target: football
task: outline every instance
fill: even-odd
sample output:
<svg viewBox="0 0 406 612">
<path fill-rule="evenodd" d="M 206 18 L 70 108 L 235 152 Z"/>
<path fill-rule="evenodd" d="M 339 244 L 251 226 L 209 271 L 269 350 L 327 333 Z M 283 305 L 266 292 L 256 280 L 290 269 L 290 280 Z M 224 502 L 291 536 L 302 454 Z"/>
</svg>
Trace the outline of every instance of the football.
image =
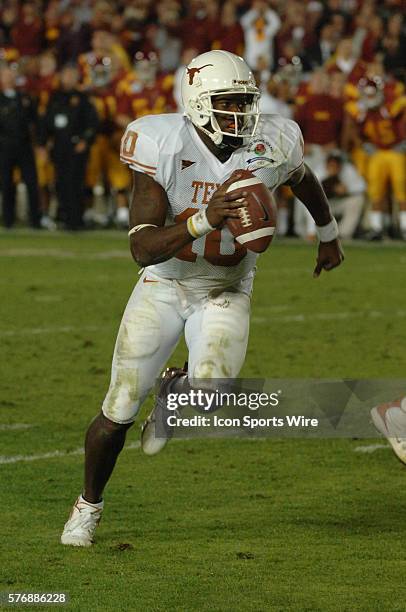
<svg viewBox="0 0 406 612">
<path fill-rule="evenodd" d="M 248 202 L 246 206 L 240 208 L 240 218 L 228 218 L 226 224 L 237 242 L 253 252 L 260 253 L 264 252 L 269 246 L 272 240 L 276 227 L 277 209 L 272 194 L 263 182 L 250 171 L 242 169 L 234 172 L 233 174 L 239 174 L 240 178 L 229 186 L 227 193 L 238 191 L 242 193 L 246 191 L 247 195 L 244 199 Z"/>
</svg>

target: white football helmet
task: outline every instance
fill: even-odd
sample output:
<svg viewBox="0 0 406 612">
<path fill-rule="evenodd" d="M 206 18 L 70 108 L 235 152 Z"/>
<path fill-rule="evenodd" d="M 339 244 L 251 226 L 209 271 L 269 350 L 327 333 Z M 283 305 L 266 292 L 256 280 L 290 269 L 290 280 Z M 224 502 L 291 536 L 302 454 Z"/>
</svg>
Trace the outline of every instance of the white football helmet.
<svg viewBox="0 0 406 612">
<path fill-rule="evenodd" d="M 184 72 L 181 87 L 182 98 L 185 114 L 195 126 L 209 136 L 216 145 L 221 145 L 224 135 L 239 138 L 249 139 L 254 135 L 259 119 L 259 111 L 258 104 L 260 93 L 251 70 L 242 58 L 232 53 L 220 50 L 214 50 L 202 54 L 193 59 Z M 212 103 L 212 97 L 222 94 L 247 94 L 252 95 L 252 102 L 247 104 L 244 112 L 233 112 L 214 109 Z M 214 113 L 228 115 L 234 120 L 234 133 L 221 130 Z M 203 127 L 210 123 L 212 131 Z M 243 122 L 237 120 L 243 117 Z"/>
<path fill-rule="evenodd" d="M 371 79 L 363 77 L 358 83 L 358 88 L 360 95 L 361 106 L 369 110 L 377 108 L 383 104 L 385 99 L 384 90 L 384 83 L 381 77 L 375 77 Z"/>
</svg>

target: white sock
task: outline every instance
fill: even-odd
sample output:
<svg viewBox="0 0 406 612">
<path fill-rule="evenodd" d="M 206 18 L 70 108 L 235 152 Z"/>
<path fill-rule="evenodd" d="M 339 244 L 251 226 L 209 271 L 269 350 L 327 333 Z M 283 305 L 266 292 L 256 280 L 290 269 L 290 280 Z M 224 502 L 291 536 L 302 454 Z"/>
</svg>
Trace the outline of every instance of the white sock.
<svg viewBox="0 0 406 612">
<path fill-rule="evenodd" d="M 83 502 L 94 507 L 98 509 L 102 509 L 104 505 L 104 501 L 102 499 L 100 502 L 96 503 L 92 503 L 84 499 L 83 495 L 81 494 L 79 497 L 79 503 L 82 502 Z"/>
<path fill-rule="evenodd" d="M 406 231 L 406 211 L 400 211 L 399 214 L 399 218 L 400 228 L 402 232 Z"/>
<path fill-rule="evenodd" d="M 118 222 L 127 223 L 128 223 L 129 219 L 129 209 L 125 207 L 118 207 L 116 211 L 116 218 Z"/>
<path fill-rule="evenodd" d="M 278 209 L 277 216 L 277 228 L 278 234 L 284 236 L 287 234 L 288 228 L 288 209 L 283 207 Z"/>
<path fill-rule="evenodd" d="M 371 229 L 374 231 L 379 232 L 383 230 L 383 213 L 379 211 L 371 211 L 369 217 Z"/>
</svg>

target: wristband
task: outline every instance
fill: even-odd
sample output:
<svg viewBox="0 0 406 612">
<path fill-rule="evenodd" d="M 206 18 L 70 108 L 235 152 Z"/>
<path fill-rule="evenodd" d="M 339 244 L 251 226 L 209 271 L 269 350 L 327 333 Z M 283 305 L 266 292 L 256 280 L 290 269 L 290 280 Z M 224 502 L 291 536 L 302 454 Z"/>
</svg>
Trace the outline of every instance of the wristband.
<svg viewBox="0 0 406 612">
<path fill-rule="evenodd" d="M 198 238 L 210 232 L 216 228 L 211 226 L 207 219 L 206 212 L 205 210 L 201 210 L 187 219 L 187 229 L 193 238 Z"/>
<path fill-rule="evenodd" d="M 329 242 L 333 240 L 338 238 L 339 233 L 338 232 L 338 227 L 337 222 L 334 217 L 329 223 L 323 226 L 316 226 L 316 232 L 321 243 L 322 242 Z"/>
<path fill-rule="evenodd" d="M 158 227 L 157 225 L 151 224 L 142 224 L 135 226 L 128 232 L 128 236 L 130 236 L 133 234 L 146 227 Z"/>
</svg>

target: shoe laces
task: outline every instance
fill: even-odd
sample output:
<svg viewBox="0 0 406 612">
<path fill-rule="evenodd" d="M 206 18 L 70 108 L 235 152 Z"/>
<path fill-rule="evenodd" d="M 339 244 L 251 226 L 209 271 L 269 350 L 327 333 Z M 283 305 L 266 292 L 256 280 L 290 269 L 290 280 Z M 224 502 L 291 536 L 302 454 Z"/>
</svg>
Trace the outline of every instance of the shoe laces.
<svg viewBox="0 0 406 612">
<path fill-rule="evenodd" d="M 78 513 L 72 520 L 74 526 L 79 526 L 84 529 L 89 530 L 94 529 L 97 525 L 101 518 L 101 509 L 92 509 L 88 507 L 84 506 L 80 507 L 76 506 Z"/>
</svg>

